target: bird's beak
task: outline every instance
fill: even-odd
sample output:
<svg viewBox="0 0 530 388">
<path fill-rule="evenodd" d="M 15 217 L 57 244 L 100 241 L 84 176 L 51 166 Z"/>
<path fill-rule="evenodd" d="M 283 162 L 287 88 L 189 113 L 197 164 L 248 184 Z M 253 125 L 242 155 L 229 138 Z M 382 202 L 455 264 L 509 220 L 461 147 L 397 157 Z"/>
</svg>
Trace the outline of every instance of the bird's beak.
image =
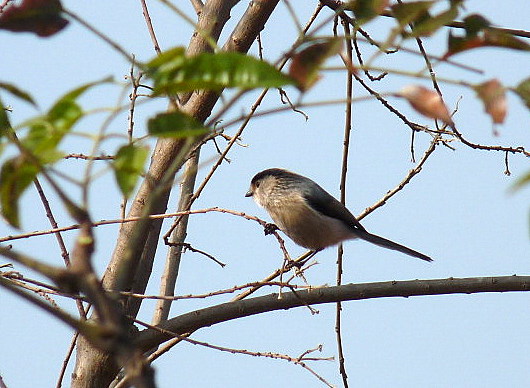
<svg viewBox="0 0 530 388">
<path fill-rule="evenodd" d="M 249 189 L 245 195 L 245 197 L 251 197 L 253 196 L 253 192 L 252 189 Z"/>
</svg>

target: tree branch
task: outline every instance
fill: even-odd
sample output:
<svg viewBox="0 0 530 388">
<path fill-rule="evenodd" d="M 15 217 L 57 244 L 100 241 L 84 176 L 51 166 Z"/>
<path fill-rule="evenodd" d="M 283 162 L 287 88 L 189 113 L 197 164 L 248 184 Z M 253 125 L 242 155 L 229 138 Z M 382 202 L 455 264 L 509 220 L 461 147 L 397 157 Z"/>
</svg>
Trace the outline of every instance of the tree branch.
<svg viewBox="0 0 530 388">
<path fill-rule="evenodd" d="M 278 300 L 278 294 L 274 293 L 269 295 L 225 303 L 183 314 L 163 323 L 158 327 L 178 334 L 183 334 L 226 321 L 267 312 L 282 310 L 309 305 L 328 303 L 335 303 L 341 301 L 396 297 L 405 297 L 430 295 L 463 294 L 494 292 L 530 291 L 530 276 L 514 276 L 466 278 L 456 278 L 425 280 L 393 281 L 342 285 L 340 286 L 316 288 L 310 290 L 282 293 L 282 298 Z M 139 347 L 148 350 L 173 337 L 165 335 L 153 330 L 147 329 L 139 333 L 135 341 Z"/>
</svg>

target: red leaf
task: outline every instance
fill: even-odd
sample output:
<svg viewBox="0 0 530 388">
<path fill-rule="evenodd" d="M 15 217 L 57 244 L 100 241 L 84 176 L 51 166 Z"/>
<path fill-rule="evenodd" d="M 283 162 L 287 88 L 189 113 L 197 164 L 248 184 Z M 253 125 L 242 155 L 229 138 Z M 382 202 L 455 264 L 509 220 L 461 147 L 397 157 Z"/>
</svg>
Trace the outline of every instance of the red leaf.
<svg viewBox="0 0 530 388">
<path fill-rule="evenodd" d="M 63 29 L 69 23 L 62 15 L 62 6 L 60 0 L 23 0 L 18 6 L 14 5 L 9 6 L 0 16 L 0 29 L 3 29 L 15 32 L 32 32 L 40 36 L 45 37 L 53 35 Z"/>
<path fill-rule="evenodd" d="M 443 58 L 445 59 L 457 53 L 479 47 L 501 47 L 523 51 L 530 51 L 530 45 L 524 41 L 515 37 L 509 33 L 491 28 L 490 22 L 479 15 L 472 15 L 464 18 L 464 28 L 466 32 L 464 36 L 455 36 L 450 33 L 448 39 L 448 49 Z"/>
</svg>

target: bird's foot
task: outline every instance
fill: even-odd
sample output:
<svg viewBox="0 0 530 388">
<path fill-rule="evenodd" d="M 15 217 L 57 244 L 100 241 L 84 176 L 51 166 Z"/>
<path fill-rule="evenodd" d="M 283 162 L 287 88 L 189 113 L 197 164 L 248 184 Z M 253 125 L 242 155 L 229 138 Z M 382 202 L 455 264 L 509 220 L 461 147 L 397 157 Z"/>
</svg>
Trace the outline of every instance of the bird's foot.
<svg viewBox="0 0 530 388">
<path fill-rule="evenodd" d="M 264 227 L 264 234 L 267 235 L 273 234 L 276 230 L 279 230 L 278 226 L 272 223 L 266 223 Z"/>
</svg>

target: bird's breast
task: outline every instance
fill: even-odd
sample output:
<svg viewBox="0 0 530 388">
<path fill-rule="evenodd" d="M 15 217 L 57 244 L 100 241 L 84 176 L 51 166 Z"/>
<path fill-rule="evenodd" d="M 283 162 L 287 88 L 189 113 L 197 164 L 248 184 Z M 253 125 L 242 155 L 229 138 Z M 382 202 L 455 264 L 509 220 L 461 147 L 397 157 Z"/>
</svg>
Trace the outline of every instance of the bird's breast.
<svg viewBox="0 0 530 388">
<path fill-rule="evenodd" d="M 294 198 L 270 201 L 265 207 L 276 224 L 283 232 L 297 244 L 306 248 L 314 250 L 322 249 L 339 243 L 347 239 L 355 238 L 355 234 L 342 221 L 322 214 L 310 207 L 302 197 L 294 197 Z"/>
</svg>

